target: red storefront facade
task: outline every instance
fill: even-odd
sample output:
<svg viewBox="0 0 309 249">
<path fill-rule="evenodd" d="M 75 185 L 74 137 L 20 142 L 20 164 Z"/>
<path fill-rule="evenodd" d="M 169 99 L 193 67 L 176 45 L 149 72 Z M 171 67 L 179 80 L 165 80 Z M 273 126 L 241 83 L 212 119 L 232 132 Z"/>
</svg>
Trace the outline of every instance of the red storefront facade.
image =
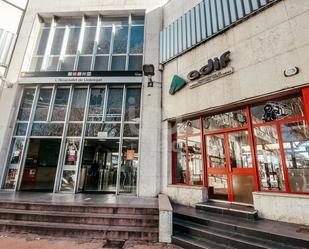
<svg viewBox="0 0 309 249">
<path fill-rule="evenodd" d="M 232 109 L 227 108 L 223 111 L 212 114 L 199 115 L 184 121 L 175 121 L 174 125 L 175 129 L 172 136 L 173 143 L 172 158 L 172 185 L 208 187 L 208 198 L 212 199 L 251 204 L 253 200 L 252 192 L 259 192 L 257 191 L 297 194 L 309 194 L 309 131 L 308 127 L 309 99 L 309 88 L 304 88 L 283 97 L 271 96 L 266 99 Z"/>
</svg>

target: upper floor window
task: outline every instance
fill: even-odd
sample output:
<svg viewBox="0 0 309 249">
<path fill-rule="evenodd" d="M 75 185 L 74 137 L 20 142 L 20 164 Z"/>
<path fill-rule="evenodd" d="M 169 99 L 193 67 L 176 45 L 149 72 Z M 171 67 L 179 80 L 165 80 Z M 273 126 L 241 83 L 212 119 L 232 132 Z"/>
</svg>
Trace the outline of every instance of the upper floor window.
<svg viewBox="0 0 309 249">
<path fill-rule="evenodd" d="M 45 20 L 41 25 L 28 72 L 29 71 L 128 71 L 137 71 L 142 70 L 144 35 L 144 17 L 131 15 L 127 17 L 110 17 L 100 16 L 68 17 L 54 18 L 49 20 Z"/>
</svg>

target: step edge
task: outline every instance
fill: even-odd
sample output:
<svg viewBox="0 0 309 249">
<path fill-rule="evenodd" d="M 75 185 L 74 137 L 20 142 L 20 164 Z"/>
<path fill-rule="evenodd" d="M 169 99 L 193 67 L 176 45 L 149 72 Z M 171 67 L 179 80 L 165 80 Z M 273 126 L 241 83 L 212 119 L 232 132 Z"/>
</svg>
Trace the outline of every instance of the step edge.
<svg viewBox="0 0 309 249">
<path fill-rule="evenodd" d="M 214 207 L 210 205 L 204 204 L 197 204 L 196 207 L 206 207 L 212 209 L 219 209 L 229 211 L 243 213 L 247 214 L 251 214 L 253 215 L 258 213 L 258 211 L 257 210 L 251 211 L 238 210 L 233 208 L 218 207 Z"/>
</svg>

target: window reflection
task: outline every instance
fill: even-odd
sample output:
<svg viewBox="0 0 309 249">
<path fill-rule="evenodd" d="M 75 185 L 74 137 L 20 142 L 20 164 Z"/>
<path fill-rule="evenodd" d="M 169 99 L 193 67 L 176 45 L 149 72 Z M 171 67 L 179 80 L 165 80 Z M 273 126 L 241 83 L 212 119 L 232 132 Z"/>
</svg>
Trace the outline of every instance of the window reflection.
<svg viewBox="0 0 309 249">
<path fill-rule="evenodd" d="M 52 89 L 40 89 L 37 105 L 35 112 L 34 121 L 46 121 L 50 105 L 51 97 L 52 93 Z"/>
<path fill-rule="evenodd" d="M 254 128 L 257 158 L 258 164 L 260 183 L 262 189 L 271 190 L 285 190 L 285 181 L 283 173 L 282 164 L 277 131 L 275 126 L 263 126 Z"/>
<path fill-rule="evenodd" d="M 106 120 L 109 121 L 120 121 L 121 119 L 122 108 L 123 96 L 123 89 L 111 88 L 110 90 L 109 88 L 109 93 L 107 107 L 107 115 Z"/>
<path fill-rule="evenodd" d="M 202 185 L 202 161 L 201 146 L 200 139 L 199 135 L 194 137 L 189 137 L 188 140 L 188 165 L 190 180 L 189 184 L 192 185 Z"/>
<path fill-rule="evenodd" d="M 33 103 L 35 91 L 35 89 L 33 89 L 25 88 L 23 94 L 21 102 L 17 119 L 19 121 L 28 121 L 29 119 L 31 110 Z"/>
<path fill-rule="evenodd" d="M 186 140 L 184 139 L 177 139 L 175 146 L 175 152 L 176 156 L 175 161 L 175 178 L 174 180 L 175 184 L 185 184 L 186 182 Z"/>
<path fill-rule="evenodd" d="M 103 113 L 105 94 L 105 89 L 103 88 L 92 88 L 91 90 L 91 94 L 90 99 L 88 117 L 88 121 L 102 121 L 103 119 Z"/>
<path fill-rule="evenodd" d="M 309 136 L 308 129 L 304 120 L 296 122 L 282 124 L 282 136 L 285 153 L 286 164 L 288 169 L 290 186 L 292 192 L 309 192 Z"/>
<path fill-rule="evenodd" d="M 55 100 L 53 108 L 52 119 L 52 121 L 64 121 L 66 113 L 70 89 L 64 89 L 58 88 L 56 94 Z"/>
<path fill-rule="evenodd" d="M 70 121 L 83 121 L 84 116 L 85 102 L 86 104 L 87 89 L 81 89 L 75 88 L 77 89 L 74 89 L 73 97 L 71 107 L 70 117 Z"/>
<path fill-rule="evenodd" d="M 136 88 L 132 89 L 128 88 L 126 94 L 125 113 L 125 121 L 139 121 L 140 115 L 140 113 L 141 89 Z"/>
<path fill-rule="evenodd" d="M 100 30 L 99 42 L 98 43 L 97 50 L 97 54 L 109 54 L 110 52 L 110 46 L 112 31 L 112 27 L 102 27 Z"/>
<path fill-rule="evenodd" d="M 222 200 L 228 200 L 228 180 L 227 175 L 217 174 L 208 174 L 209 196 L 212 198 Z"/>
<path fill-rule="evenodd" d="M 131 31 L 130 46 L 130 53 L 135 54 L 141 54 L 143 53 L 143 49 L 144 31 L 144 27 L 142 26 L 138 26 L 136 27 L 132 27 Z"/>
<path fill-rule="evenodd" d="M 210 136 L 206 136 L 207 156 L 207 164 L 209 168 L 226 168 L 226 158 L 224 142 L 224 135 L 208 135 Z"/>
<path fill-rule="evenodd" d="M 115 31 L 115 35 L 113 49 L 113 53 L 116 54 L 125 54 L 127 51 L 128 30 L 128 27 L 116 27 Z"/>
<path fill-rule="evenodd" d="M 249 143 L 249 139 L 248 132 L 246 131 L 241 131 L 243 132 L 239 132 L 231 133 L 228 135 L 230 151 L 230 159 L 231 167 L 234 168 L 251 168 L 252 166 L 252 162 L 251 151 Z"/>
<path fill-rule="evenodd" d="M 177 130 L 177 135 L 182 135 L 189 134 L 200 133 L 201 129 L 200 124 L 200 119 L 196 119 L 194 120 L 187 120 L 183 122 L 179 122 L 176 124 Z"/>
</svg>

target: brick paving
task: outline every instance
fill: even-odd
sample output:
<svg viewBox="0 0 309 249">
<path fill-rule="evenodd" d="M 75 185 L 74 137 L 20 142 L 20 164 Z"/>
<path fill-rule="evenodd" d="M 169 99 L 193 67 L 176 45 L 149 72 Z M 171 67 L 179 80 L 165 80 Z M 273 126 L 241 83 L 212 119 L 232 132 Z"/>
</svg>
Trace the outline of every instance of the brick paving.
<svg viewBox="0 0 309 249">
<path fill-rule="evenodd" d="M 155 243 L 131 242 L 126 242 L 123 246 L 119 247 L 106 247 L 106 241 L 102 240 L 79 240 L 71 238 L 63 238 L 55 237 L 43 236 L 28 234 L 20 234 L 4 233 L 0 233 L 0 249 L 95 249 L 108 248 L 121 249 L 119 248 L 128 249 L 182 249 L 174 245 Z"/>
</svg>

